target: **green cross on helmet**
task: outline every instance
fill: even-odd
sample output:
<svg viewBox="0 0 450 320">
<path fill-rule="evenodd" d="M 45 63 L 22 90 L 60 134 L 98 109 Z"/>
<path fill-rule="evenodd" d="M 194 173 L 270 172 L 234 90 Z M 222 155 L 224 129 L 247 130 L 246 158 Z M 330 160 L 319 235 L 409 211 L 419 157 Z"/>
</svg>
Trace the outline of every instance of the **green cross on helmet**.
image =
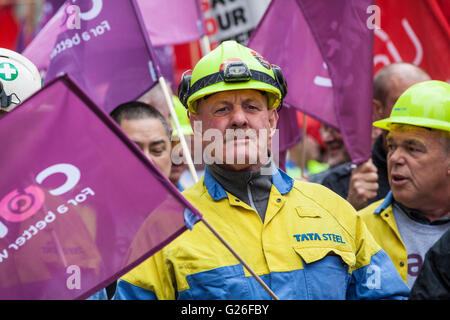
<svg viewBox="0 0 450 320">
<path fill-rule="evenodd" d="M 408 88 L 399 98 L 395 104 L 389 118 L 377 121 L 373 123 L 374 126 L 390 131 L 390 124 L 405 124 L 448 131 L 450 131 L 450 84 L 436 80 L 431 80 L 418 83 Z"/>
<path fill-rule="evenodd" d="M 178 96 L 185 107 L 192 113 L 196 113 L 198 100 L 208 95 L 228 90 L 249 89 L 261 90 L 267 93 L 269 109 L 278 107 L 285 96 L 287 92 L 287 86 L 285 80 L 279 67 L 271 64 L 255 51 L 240 44 L 235 41 L 231 40 L 222 42 L 219 46 L 203 57 L 196 65 L 191 75 L 184 75 L 178 87 Z"/>
</svg>

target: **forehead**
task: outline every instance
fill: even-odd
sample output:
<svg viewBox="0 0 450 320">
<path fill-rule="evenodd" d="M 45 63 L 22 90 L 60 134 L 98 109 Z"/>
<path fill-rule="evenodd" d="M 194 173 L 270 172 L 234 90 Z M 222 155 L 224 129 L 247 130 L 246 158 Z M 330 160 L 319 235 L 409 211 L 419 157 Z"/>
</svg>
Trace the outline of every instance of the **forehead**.
<svg viewBox="0 0 450 320">
<path fill-rule="evenodd" d="M 387 140 L 404 140 L 419 141 L 425 144 L 429 144 L 438 143 L 441 136 L 439 132 L 416 126 L 406 125 L 392 124 L 390 131 L 387 136 Z"/>
<path fill-rule="evenodd" d="M 206 97 L 207 98 L 199 100 L 199 105 L 211 105 L 217 103 L 224 102 L 235 103 L 239 103 L 246 100 L 250 100 L 257 101 L 263 103 L 267 103 L 265 95 L 261 92 L 257 90 L 249 89 L 243 90 L 232 90 L 219 92 Z"/>
<path fill-rule="evenodd" d="M 125 133 L 131 138 L 138 139 L 145 138 L 149 142 L 153 140 L 169 139 L 168 138 L 162 123 L 159 119 L 153 118 L 143 118 L 141 119 L 123 119 L 120 124 L 120 126 Z"/>
</svg>

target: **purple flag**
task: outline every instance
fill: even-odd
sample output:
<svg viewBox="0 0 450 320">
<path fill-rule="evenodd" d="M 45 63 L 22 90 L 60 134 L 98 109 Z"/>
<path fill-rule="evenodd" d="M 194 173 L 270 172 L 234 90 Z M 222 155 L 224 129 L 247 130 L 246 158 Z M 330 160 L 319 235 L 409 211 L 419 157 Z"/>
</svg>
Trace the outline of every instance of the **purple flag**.
<svg viewBox="0 0 450 320">
<path fill-rule="evenodd" d="M 142 13 L 143 19 L 152 43 L 154 46 L 171 45 L 196 41 L 200 39 L 205 34 L 204 21 L 200 5 L 200 0 L 136 0 Z"/>
<path fill-rule="evenodd" d="M 248 45 L 282 68 L 287 80 L 289 89 L 285 102 L 290 105 L 323 122 L 340 130 L 353 163 L 360 163 L 370 158 L 371 152 L 372 88 L 373 64 L 373 31 L 367 27 L 366 21 L 370 16 L 366 13 L 373 0 L 349 1 L 321 0 L 273 0 L 260 23 L 253 33 Z"/>
<path fill-rule="evenodd" d="M 201 216 L 131 141 L 122 132 L 118 126 L 79 89 L 66 76 L 52 82 L 27 100 L 13 112 L 1 118 L 0 135 L 9 137 L 3 141 L 0 151 L 2 161 L 0 187 L 0 299 L 61 299 L 86 298 L 112 282 L 168 243 L 198 220 Z"/>
<path fill-rule="evenodd" d="M 44 82 L 48 82 L 63 73 L 69 74 L 94 101 L 100 107 L 108 113 L 121 103 L 136 99 L 151 88 L 156 83 L 160 73 L 154 58 L 152 48 L 141 19 L 140 13 L 134 0 L 126 0 L 106 1 L 99 0 L 83 1 L 77 0 L 66 11 L 69 15 L 66 24 L 68 29 L 59 35 L 52 53 L 49 67 Z"/>
<path fill-rule="evenodd" d="M 66 6 L 62 5 L 59 9 L 46 24 L 42 27 L 38 33 L 28 45 L 22 53 L 26 57 L 35 64 L 39 71 L 43 74 L 47 71 L 50 60 L 50 56 L 54 48 L 58 35 L 66 30 L 67 27 L 65 22 L 66 18 L 65 12 Z"/>
<path fill-rule="evenodd" d="M 43 5 L 42 9 L 35 32 L 36 35 L 50 20 L 56 13 L 59 9 L 65 2 L 65 0 L 46 0 Z"/>
</svg>

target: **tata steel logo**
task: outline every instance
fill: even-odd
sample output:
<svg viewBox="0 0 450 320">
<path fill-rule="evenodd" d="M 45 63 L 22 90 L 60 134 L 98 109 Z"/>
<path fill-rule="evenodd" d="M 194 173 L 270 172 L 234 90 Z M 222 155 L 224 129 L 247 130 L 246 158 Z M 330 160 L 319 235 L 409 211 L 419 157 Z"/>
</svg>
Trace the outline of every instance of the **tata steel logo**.
<svg viewBox="0 0 450 320">
<path fill-rule="evenodd" d="M 15 223 L 19 223 L 35 215 L 42 207 L 45 201 L 45 192 L 39 187 L 35 185 L 31 185 L 22 189 L 16 189 L 4 196 L 0 201 L 0 217 L 9 222 Z M 49 177 L 56 174 L 64 174 L 66 178 L 65 182 L 61 185 L 49 191 L 50 195 L 55 196 L 59 196 L 68 192 L 76 186 L 80 179 L 80 170 L 76 167 L 70 164 L 66 164 L 62 163 L 53 165 L 45 169 L 38 174 L 35 179 L 36 183 L 40 185 Z M 5 224 L 0 221 L 0 238 L 4 238 L 8 234 L 8 229 Z"/>
</svg>

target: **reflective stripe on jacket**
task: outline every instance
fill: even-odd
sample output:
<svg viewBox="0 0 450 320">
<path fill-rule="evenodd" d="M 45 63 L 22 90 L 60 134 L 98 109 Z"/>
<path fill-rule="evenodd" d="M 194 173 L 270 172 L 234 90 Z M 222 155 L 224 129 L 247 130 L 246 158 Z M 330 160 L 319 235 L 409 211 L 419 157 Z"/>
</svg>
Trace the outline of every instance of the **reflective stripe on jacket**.
<svg viewBox="0 0 450 320">
<path fill-rule="evenodd" d="M 361 299 L 406 298 L 409 290 L 396 271 L 390 259 L 374 240 L 362 221 L 348 202 L 321 185 L 294 180 L 278 169 L 274 167 L 271 192 L 264 223 L 255 210 L 225 190 L 206 170 L 203 178 L 195 185 L 184 191 L 183 195 L 193 204 L 273 291 L 281 299 Z M 268 294 L 226 248 L 200 221 L 194 227 L 192 231 L 188 230 L 161 250 L 125 275 L 118 282 L 115 299 L 271 299 Z"/>
</svg>

